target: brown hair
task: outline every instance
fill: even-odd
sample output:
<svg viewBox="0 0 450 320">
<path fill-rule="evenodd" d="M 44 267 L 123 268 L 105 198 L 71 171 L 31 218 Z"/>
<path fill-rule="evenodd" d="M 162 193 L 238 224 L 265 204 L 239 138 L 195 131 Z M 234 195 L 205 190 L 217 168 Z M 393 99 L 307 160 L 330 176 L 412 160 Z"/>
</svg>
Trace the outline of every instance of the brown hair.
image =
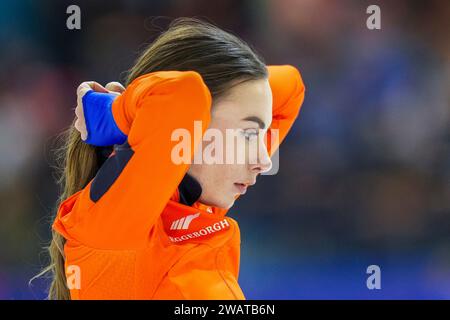
<svg viewBox="0 0 450 320">
<path fill-rule="evenodd" d="M 141 75 L 157 71 L 164 71 L 173 70 L 184 71 L 193 70 L 200 74 L 211 93 L 213 100 L 223 96 L 232 86 L 244 81 L 261 79 L 268 77 L 267 69 L 261 57 L 257 55 L 251 47 L 242 40 L 210 23 L 194 18 L 178 18 L 171 22 L 168 29 L 157 37 L 142 54 L 137 60 L 133 68 L 129 70 L 126 85 Z M 103 149 L 86 144 L 82 141 L 79 133 L 73 125 L 63 133 L 63 145 L 57 152 L 59 161 L 60 177 L 58 181 L 62 189 L 62 193 L 57 203 L 57 207 L 71 195 L 84 188 L 95 175 L 104 160 L 100 153 Z M 53 236 L 48 251 L 51 259 L 50 264 L 40 275 L 51 271 L 52 279 L 48 295 L 48 299 L 71 299 L 66 283 L 64 260 L 64 248 L 65 239 L 58 233 L 51 231 Z"/>
</svg>

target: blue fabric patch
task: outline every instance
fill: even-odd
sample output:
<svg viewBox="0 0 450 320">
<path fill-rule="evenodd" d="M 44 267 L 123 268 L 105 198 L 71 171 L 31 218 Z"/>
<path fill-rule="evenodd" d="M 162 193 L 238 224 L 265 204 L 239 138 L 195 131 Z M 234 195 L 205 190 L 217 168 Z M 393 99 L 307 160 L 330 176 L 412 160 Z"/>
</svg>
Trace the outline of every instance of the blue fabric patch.
<svg viewBox="0 0 450 320">
<path fill-rule="evenodd" d="M 118 127 L 114 119 L 112 112 L 112 104 L 117 95 L 110 93 L 101 93 L 90 90 L 82 97 L 83 108 L 87 131 L 87 136 L 86 143 L 96 146 L 110 146 L 116 144 L 122 144 L 126 141 L 127 137 Z"/>
<path fill-rule="evenodd" d="M 95 176 L 92 183 L 90 190 L 90 199 L 94 202 L 99 201 L 104 194 L 108 191 L 118 178 L 134 154 L 134 152 L 127 142 L 121 145 L 115 146 L 115 154 L 107 159 L 98 171 Z"/>
</svg>

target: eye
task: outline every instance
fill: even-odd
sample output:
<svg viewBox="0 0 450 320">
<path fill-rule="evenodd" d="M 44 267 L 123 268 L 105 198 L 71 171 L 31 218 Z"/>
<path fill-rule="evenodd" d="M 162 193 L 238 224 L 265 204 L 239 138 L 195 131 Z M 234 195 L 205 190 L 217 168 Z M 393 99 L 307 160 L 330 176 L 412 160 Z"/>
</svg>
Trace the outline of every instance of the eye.
<svg viewBox="0 0 450 320">
<path fill-rule="evenodd" d="M 257 129 L 248 129 L 243 131 L 243 134 L 246 140 L 250 140 L 258 137 L 258 133 L 259 133 Z"/>
</svg>

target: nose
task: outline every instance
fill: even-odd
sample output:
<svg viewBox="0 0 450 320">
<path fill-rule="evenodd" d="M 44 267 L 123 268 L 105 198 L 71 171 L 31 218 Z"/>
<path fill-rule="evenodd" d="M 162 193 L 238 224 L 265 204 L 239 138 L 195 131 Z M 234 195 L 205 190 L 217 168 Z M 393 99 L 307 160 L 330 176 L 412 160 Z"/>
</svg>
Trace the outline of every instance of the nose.
<svg viewBox="0 0 450 320">
<path fill-rule="evenodd" d="M 266 172 L 270 170 L 272 166 L 272 162 L 270 157 L 266 146 L 265 143 L 261 142 L 262 143 L 258 143 L 258 155 L 256 163 L 250 165 L 250 170 L 255 173 L 257 173 L 257 174 Z"/>
</svg>

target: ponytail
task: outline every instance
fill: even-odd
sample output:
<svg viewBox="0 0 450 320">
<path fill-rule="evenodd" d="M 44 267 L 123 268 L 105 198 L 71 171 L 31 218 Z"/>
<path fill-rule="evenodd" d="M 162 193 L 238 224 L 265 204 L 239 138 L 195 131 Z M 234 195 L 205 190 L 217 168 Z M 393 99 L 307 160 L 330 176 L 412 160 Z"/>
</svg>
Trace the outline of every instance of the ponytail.
<svg viewBox="0 0 450 320">
<path fill-rule="evenodd" d="M 58 179 L 57 181 L 61 189 L 61 195 L 56 204 L 57 209 L 63 201 L 86 186 L 95 175 L 99 168 L 106 158 L 108 151 L 112 151 L 112 147 L 94 147 L 83 142 L 79 133 L 72 124 L 70 128 L 63 132 L 60 136 L 62 139 L 62 146 L 55 150 L 57 165 Z M 34 278 L 50 273 L 52 278 L 48 293 L 48 299 L 53 300 L 70 300 L 70 293 L 67 284 L 65 272 L 65 266 L 64 245 L 66 241 L 62 235 L 52 229 L 52 240 L 47 248 L 51 263 Z"/>
</svg>

